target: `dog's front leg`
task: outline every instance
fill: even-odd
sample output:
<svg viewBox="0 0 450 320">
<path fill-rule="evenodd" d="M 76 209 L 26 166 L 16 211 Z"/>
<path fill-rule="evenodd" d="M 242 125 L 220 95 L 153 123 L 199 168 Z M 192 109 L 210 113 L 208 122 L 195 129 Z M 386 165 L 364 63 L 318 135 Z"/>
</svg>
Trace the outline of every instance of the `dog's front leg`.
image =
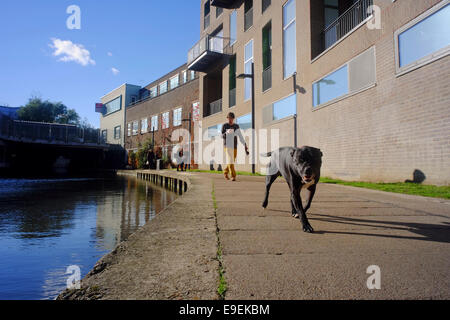
<svg viewBox="0 0 450 320">
<path fill-rule="evenodd" d="M 300 187 L 298 186 L 294 186 L 291 191 L 291 200 L 296 212 L 300 214 L 300 218 L 302 223 L 303 229 L 304 232 L 313 233 L 314 231 L 309 222 L 306 215 L 302 205 L 302 202 L 300 194 Z"/>
<path fill-rule="evenodd" d="M 308 192 L 308 197 L 307 204 L 304 209 L 305 214 L 309 209 L 311 206 L 312 201 L 314 197 L 316 190 L 316 184 L 313 185 L 307 188 Z"/>
</svg>

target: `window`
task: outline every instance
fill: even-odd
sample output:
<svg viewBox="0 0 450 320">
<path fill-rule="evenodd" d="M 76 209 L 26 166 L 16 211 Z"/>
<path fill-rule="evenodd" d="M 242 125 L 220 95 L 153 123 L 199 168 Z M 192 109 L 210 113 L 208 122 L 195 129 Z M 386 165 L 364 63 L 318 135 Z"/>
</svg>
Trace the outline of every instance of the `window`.
<svg viewBox="0 0 450 320">
<path fill-rule="evenodd" d="M 296 94 L 292 95 L 273 104 L 273 121 L 278 120 L 297 114 Z"/>
<path fill-rule="evenodd" d="M 132 124 L 130 121 L 127 125 L 127 136 L 130 137 L 131 137 L 132 133 Z"/>
<path fill-rule="evenodd" d="M 284 74 L 285 79 L 292 75 L 296 70 L 296 7 L 295 0 L 289 0 L 283 7 L 283 44 Z"/>
<path fill-rule="evenodd" d="M 269 67 L 271 66 L 272 56 L 272 29 L 271 22 L 270 22 L 263 28 L 262 33 L 263 39 L 262 43 L 263 65 L 263 70 L 265 70 Z"/>
<path fill-rule="evenodd" d="M 219 7 L 216 7 L 216 18 L 220 16 L 223 12 L 223 8 Z"/>
<path fill-rule="evenodd" d="M 117 140 L 121 139 L 121 126 L 116 126 L 114 129 L 114 139 Z"/>
<path fill-rule="evenodd" d="M 177 75 L 171 78 L 170 81 L 170 89 L 173 89 L 179 86 L 179 76 L 177 73 Z"/>
<path fill-rule="evenodd" d="M 131 95 L 131 105 L 135 104 L 137 101 L 137 96 L 135 95 Z"/>
<path fill-rule="evenodd" d="M 313 83 L 313 106 L 316 107 L 320 105 L 334 100 L 349 94 L 356 93 L 373 86 L 376 82 L 376 72 L 375 49 L 376 48 L 372 47 L 357 56 L 335 71 L 321 79 Z"/>
<path fill-rule="evenodd" d="M 132 126 L 132 133 L 133 137 L 134 135 L 138 135 L 139 129 L 139 122 L 137 121 L 133 121 Z"/>
<path fill-rule="evenodd" d="M 235 9 L 230 15 L 230 45 L 232 45 L 236 42 L 237 38 L 237 12 Z"/>
<path fill-rule="evenodd" d="M 195 78 L 195 71 L 192 71 L 191 69 L 190 74 L 190 80 L 194 80 Z"/>
<path fill-rule="evenodd" d="M 163 94 L 163 93 L 167 92 L 168 88 L 167 85 L 167 81 L 165 81 L 159 84 L 159 94 Z"/>
<path fill-rule="evenodd" d="M 120 96 L 105 104 L 105 109 L 106 111 L 105 115 L 106 115 L 110 114 L 119 110 L 121 110 L 122 100 L 122 96 Z"/>
<path fill-rule="evenodd" d="M 230 108 L 236 105 L 236 56 L 232 56 L 229 61 L 229 91 L 230 89 L 229 96 L 229 106 Z"/>
<path fill-rule="evenodd" d="M 324 78 L 320 80 L 313 84 L 314 107 L 319 105 L 327 102 L 344 95 L 348 93 L 348 77 L 347 64 L 336 71 Z"/>
<path fill-rule="evenodd" d="M 208 138 L 211 138 L 222 135 L 221 134 L 221 125 L 217 125 L 209 127 L 208 128 Z"/>
<path fill-rule="evenodd" d="M 166 112 L 162 114 L 162 129 L 166 129 L 169 128 L 170 124 L 169 119 L 170 115 L 169 117 L 169 112 Z"/>
<path fill-rule="evenodd" d="M 245 74 L 250 74 L 252 73 L 253 53 L 253 40 L 251 40 L 245 47 L 245 54 L 244 69 Z M 245 82 L 244 97 L 245 100 L 249 100 L 251 97 L 252 93 L 251 89 L 252 83 L 252 79 L 250 78 L 245 78 Z"/>
<path fill-rule="evenodd" d="M 250 113 L 248 114 L 237 118 L 237 123 L 239 126 L 241 130 L 245 130 L 253 128 L 252 127 L 252 114 Z"/>
<path fill-rule="evenodd" d="M 157 86 L 155 86 L 151 88 L 150 91 L 150 97 L 153 98 L 157 96 L 158 94 L 158 90 Z"/>
<path fill-rule="evenodd" d="M 271 5 L 271 0 L 262 0 L 262 13 L 264 13 L 267 8 Z"/>
<path fill-rule="evenodd" d="M 244 31 L 247 31 L 253 24 L 253 0 L 245 0 L 244 3 Z"/>
<path fill-rule="evenodd" d="M 408 71 L 433 61 L 450 53 L 450 5 L 446 0 L 445 0 L 405 26 L 395 33 L 397 45 L 397 72 Z"/>
<path fill-rule="evenodd" d="M 208 28 L 210 24 L 210 2 L 211 1 L 207 0 L 206 1 L 204 5 L 204 29 Z"/>
<path fill-rule="evenodd" d="M 183 71 L 182 75 L 183 79 L 183 83 L 187 83 L 188 79 L 188 74 L 186 69 L 185 71 Z"/>
<path fill-rule="evenodd" d="M 141 134 L 144 134 L 148 132 L 148 119 L 146 118 L 142 119 L 141 120 Z"/>
<path fill-rule="evenodd" d="M 151 121 L 151 131 L 157 131 L 158 129 L 158 115 L 154 115 L 156 116 L 152 116 Z"/>
<path fill-rule="evenodd" d="M 324 5 L 324 18 L 325 28 L 327 27 L 336 20 L 339 16 L 339 1 L 337 0 L 325 0 Z"/>
<path fill-rule="evenodd" d="M 102 138 L 102 141 L 105 142 L 107 141 L 107 130 L 102 130 L 101 134 Z"/>
<path fill-rule="evenodd" d="M 182 122 L 182 108 L 178 108 L 173 111 L 173 126 L 180 126 Z"/>
</svg>

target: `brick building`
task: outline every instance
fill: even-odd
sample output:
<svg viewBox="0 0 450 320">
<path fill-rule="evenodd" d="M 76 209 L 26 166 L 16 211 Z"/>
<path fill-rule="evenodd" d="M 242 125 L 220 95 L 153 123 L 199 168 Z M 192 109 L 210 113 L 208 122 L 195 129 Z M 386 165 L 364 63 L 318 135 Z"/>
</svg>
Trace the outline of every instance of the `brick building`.
<svg viewBox="0 0 450 320">
<path fill-rule="evenodd" d="M 188 69 L 200 72 L 199 81 L 200 108 L 202 117 L 201 129 L 215 137 L 229 110 L 236 114 L 238 123 L 248 128 L 251 124 L 252 98 L 255 102 L 255 129 L 279 129 L 279 146 L 310 145 L 323 149 L 323 176 L 350 180 L 381 181 L 391 182 L 412 179 L 414 172 L 421 172 L 425 177 L 425 183 L 442 184 L 450 183 L 450 39 L 450 6 L 448 0 L 262 0 L 201 0 L 201 26 L 200 41 L 188 52 Z M 251 74 L 252 62 L 254 66 L 255 96 L 251 92 L 251 79 L 236 79 L 237 74 Z M 249 162 L 237 169 L 250 170 Z M 208 168 L 208 163 L 202 163 L 202 167 Z M 272 143 L 268 137 L 269 150 Z"/>
<path fill-rule="evenodd" d="M 174 130 L 182 128 L 188 131 L 191 125 L 191 141 L 194 135 L 192 119 L 190 125 L 188 120 L 194 109 L 198 106 L 199 100 L 199 86 L 198 77 L 196 72 L 187 70 L 187 66 L 183 65 L 141 89 L 139 95 L 139 100 L 129 106 L 126 111 L 126 120 L 125 147 L 127 151 L 137 151 L 140 145 L 149 139 L 154 139 L 156 149 L 161 151 L 163 155 L 170 157 L 173 145 L 172 136 Z"/>
</svg>

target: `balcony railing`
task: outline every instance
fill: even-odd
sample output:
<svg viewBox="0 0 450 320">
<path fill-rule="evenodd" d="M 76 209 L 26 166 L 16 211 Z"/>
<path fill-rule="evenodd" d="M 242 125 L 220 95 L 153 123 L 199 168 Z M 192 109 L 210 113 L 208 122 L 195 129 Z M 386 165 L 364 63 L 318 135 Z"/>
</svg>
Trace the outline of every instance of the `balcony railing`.
<svg viewBox="0 0 450 320">
<path fill-rule="evenodd" d="M 263 81 L 263 92 L 271 88 L 272 86 L 272 67 L 270 66 L 264 70 L 262 75 Z"/>
<path fill-rule="evenodd" d="M 244 17 L 244 30 L 247 31 L 253 24 L 253 8 L 252 8 L 245 12 Z"/>
<path fill-rule="evenodd" d="M 217 7 L 229 9 L 234 8 L 236 7 L 239 1 L 237 0 L 211 0 L 211 5 Z"/>
<path fill-rule="evenodd" d="M 236 88 L 229 90 L 229 106 L 230 108 L 236 105 Z"/>
<path fill-rule="evenodd" d="M 337 19 L 324 29 L 322 33 L 324 44 L 324 50 L 329 48 L 338 41 L 350 32 L 365 20 L 372 15 L 372 10 L 369 10 L 373 4 L 373 0 L 359 0 L 350 7 L 341 15 Z"/>
<path fill-rule="evenodd" d="M 205 116 L 209 116 L 220 112 L 222 111 L 222 99 L 219 99 L 215 101 L 208 104 L 208 108 L 207 108 Z"/>
<path fill-rule="evenodd" d="M 204 18 L 204 29 L 207 29 L 209 27 L 210 23 L 210 14 L 207 14 Z"/>
<path fill-rule="evenodd" d="M 231 55 L 232 49 L 229 44 L 230 44 L 230 39 L 228 38 L 207 35 L 194 45 L 194 47 L 189 50 L 188 55 L 188 69 L 196 71 L 204 72 L 208 70 L 211 66 L 216 64 L 218 60 L 226 56 Z"/>
</svg>

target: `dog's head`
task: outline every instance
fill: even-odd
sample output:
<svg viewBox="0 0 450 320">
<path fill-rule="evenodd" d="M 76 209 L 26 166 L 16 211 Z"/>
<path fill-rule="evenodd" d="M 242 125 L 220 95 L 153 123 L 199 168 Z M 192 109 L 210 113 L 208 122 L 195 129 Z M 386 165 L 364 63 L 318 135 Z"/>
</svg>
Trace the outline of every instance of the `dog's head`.
<svg viewBox="0 0 450 320">
<path fill-rule="evenodd" d="M 322 162 L 322 157 L 323 155 L 320 149 L 305 146 L 305 147 L 295 149 L 291 151 L 291 155 L 293 160 L 294 169 L 302 179 L 304 183 L 309 183 L 315 179 L 320 177 L 320 170 Z"/>
</svg>

